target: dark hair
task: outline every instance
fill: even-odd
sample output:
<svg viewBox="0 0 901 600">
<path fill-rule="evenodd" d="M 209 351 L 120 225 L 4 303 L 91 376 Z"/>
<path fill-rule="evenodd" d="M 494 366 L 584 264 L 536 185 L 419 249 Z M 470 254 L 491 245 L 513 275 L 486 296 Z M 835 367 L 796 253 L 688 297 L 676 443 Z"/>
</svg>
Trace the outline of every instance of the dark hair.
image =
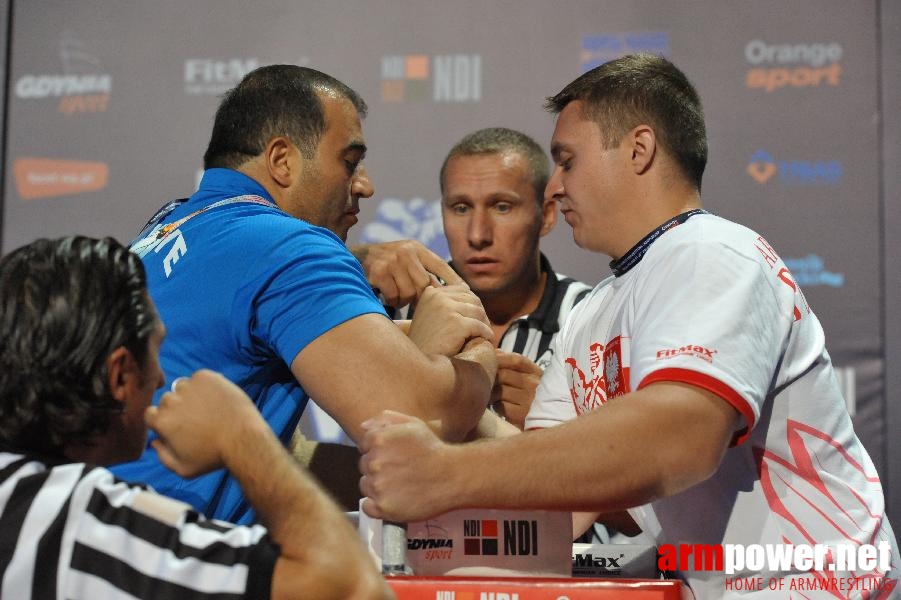
<svg viewBox="0 0 901 600">
<path fill-rule="evenodd" d="M 111 352 L 122 345 L 143 365 L 147 359 L 149 337 L 158 320 L 147 294 L 144 268 L 139 258 L 112 238 L 97 240 L 84 237 L 68 237 L 57 240 L 41 239 L 14 251 L 0 259 L 0 446 L 10 450 L 60 456 L 66 445 L 86 442 L 108 429 L 111 415 L 122 411 L 122 405 L 111 397 L 108 387 L 106 361 Z"/>
<path fill-rule="evenodd" d="M 708 152 L 703 111 L 698 93 L 682 72 L 669 61 L 662 57 L 648 54 L 637 54 L 623 57 L 606 63 L 587 72 L 569 84 L 555 96 L 548 98 L 545 106 L 550 112 L 559 113 L 571 102 L 577 100 L 583 103 L 584 117 L 598 123 L 605 149 L 615 147 L 629 130 L 643 123 L 651 126 L 664 149 L 673 157 L 687 179 L 700 190 Z"/>
<path fill-rule="evenodd" d="M 363 118 L 368 108 L 360 96 L 348 86 L 327 74 L 310 68 L 291 65 L 271 65 L 258 68 L 246 75 L 238 85 L 226 94 L 217 110 L 210 142 L 204 156 L 204 169 L 218 167 L 235 168 L 264 151 L 267 143 L 274 137 L 282 135 L 288 137 L 301 151 L 305 158 L 314 157 L 320 139 L 326 128 L 323 105 L 319 93 L 336 94 L 350 101 Z"/>
<path fill-rule="evenodd" d="M 440 190 L 444 192 L 445 173 L 448 163 L 452 158 L 460 156 L 467 156 L 501 154 L 509 152 L 521 155 L 526 161 L 538 203 L 543 204 L 544 193 L 549 177 L 549 160 L 540 145 L 527 135 L 518 131 L 506 128 L 485 128 L 466 135 L 449 152 L 442 165 L 440 172 Z"/>
</svg>

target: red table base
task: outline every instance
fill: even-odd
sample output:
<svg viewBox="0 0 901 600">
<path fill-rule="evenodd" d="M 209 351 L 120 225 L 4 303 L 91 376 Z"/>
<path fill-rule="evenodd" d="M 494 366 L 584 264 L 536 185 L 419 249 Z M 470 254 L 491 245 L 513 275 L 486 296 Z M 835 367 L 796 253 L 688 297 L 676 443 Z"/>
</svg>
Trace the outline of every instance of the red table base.
<svg viewBox="0 0 901 600">
<path fill-rule="evenodd" d="M 399 600 L 612 600 L 616 599 L 635 600 L 680 600 L 681 581 L 661 580 L 537 578 L 475 578 L 453 577 L 401 577 L 386 578 Z"/>
</svg>

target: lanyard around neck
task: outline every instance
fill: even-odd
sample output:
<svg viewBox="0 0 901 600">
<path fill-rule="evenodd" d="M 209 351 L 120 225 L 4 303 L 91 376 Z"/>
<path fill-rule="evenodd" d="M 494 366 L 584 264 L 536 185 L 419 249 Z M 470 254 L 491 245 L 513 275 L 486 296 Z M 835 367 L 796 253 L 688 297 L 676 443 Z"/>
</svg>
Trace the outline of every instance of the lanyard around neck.
<svg viewBox="0 0 901 600">
<path fill-rule="evenodd" d="M 707 214 L 707 211 L 700 209 L 694 209 L 675 216 L 656 228 L 630 249 L 627 253 L 617 260 L 610 261 L 609 265 L 616 277 L 622 276 L 640 262 L 653 242 L 664 233 L 673 227 L 683 223 L 693 216 L 700 214 Z"/>
<path fill-rule="evenodd" d="M 165 225 L 159 224 L 176 209 L 185 203 L 188 199 L 181 199 L 170 202 L 161 208 L 145 225 L 137 237 L 130 245 L 130 249 L 141 257 L 145 256 L 150 250 L 162 244 L 167 236 L 191 219 L 204 212 L 224 205 L 238 203 L 252 203 L 277 208 L 275 203 L 260 196 L 251 194 L 232 197 L 218 201 L 193 212 L 182 218 Z"/>
</svg>

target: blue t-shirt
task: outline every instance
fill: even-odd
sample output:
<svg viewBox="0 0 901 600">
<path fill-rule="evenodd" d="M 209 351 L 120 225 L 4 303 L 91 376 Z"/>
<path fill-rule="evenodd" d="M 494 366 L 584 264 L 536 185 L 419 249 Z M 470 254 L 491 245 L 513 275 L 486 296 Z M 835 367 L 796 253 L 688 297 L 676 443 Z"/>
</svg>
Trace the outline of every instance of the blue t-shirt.
<svg viewBox="0 0 901 600">
<path fill-rule="evenodd" d="M 366 280 L 361 266 L 334 233 L 298 219 L 278 209 L 262 186 L 242 173 L 225 169 L 210 169 L 205 173 L 198 191 L 164 218 L 160 224 L 173 223 L 195 213 L 159 241 L 155 230 L 133 244 L 133 248 L 141 248 L 150 292 L 168 332 L 159 357 L 168 383 L 202 368 L 215 369 L 240 386 L 250 396 L 271 428 L 287 444 L 309 398 L 290 371 L 291 362 L 308 343 L 345 321 L 367 313 L 385 313 Z M 150 445 L 139 460 L 111 468 L 119 478 L 148 483 L 161 493 L 183 500 L 210 517 L 241 523 L 251 522 L 255 517 L 236 481 L 224 469 L 186 481 L 165 468 Z M 257 201 L 220 202 L 225 199 L 244 195 L 257 196 Z M 153 399 L 156 404 L 164 390 L 159 390 Z M 219 201 L 218 206 L 198 212 Z"/>
</svg>

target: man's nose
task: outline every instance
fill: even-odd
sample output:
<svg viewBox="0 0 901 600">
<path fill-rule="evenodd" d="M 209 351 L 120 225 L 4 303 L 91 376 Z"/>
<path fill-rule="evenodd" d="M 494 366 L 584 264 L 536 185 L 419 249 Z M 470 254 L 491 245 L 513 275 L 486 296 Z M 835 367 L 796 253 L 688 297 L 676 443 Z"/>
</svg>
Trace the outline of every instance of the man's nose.
<svg viewBox="0 0 901 600">
<path fill-rule="evenodd" d="M 354 174 L 351 187 L 351 196 L 358 198 L 368 198 L 374 195 L 374 186 L 371 181 L 365 166 L 359 165 Z"/>
<path fill-rule="evenodd" d="M 563 185 L 561 176 L 562 170 L 558 165 L 553 171 L 545 189 L 544 196 L 546 198 L 550 198 L 558 201 L 563 199 L 565 196 L 565 189 Z"/>
<path fill-rule="evenodd" d="M 482 210 L 474 210 L 469 222 L 468 233 L 469 242 L 472 247 L 479 249 L 489 246 L 493 240 L 493 229 L 491 219 L 487 212 Z"/>
</svg>

